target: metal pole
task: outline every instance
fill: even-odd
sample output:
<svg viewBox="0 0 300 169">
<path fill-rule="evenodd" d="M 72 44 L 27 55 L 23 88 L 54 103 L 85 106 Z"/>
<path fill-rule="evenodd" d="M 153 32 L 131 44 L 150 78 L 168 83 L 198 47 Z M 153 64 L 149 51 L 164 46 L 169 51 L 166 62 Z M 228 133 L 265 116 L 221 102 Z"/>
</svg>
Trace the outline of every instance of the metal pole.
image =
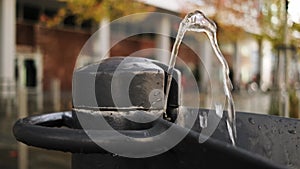
<svg viewBox="0 0 300 169">
<path fill-rule="evenodd" d="M 110 55 L 110 31 L 109 22 L 109 18 L 103 18 L 100 23 L 100 28 L 99 32 L 100 30 L 99 36 L 100 34 L 99 40 L 100 38 L 100 45 L 99 47 L 101 51 L 100 50 L 101 54 L 101 57 L 104 58 L 108 58 Z"/>
<path fill-rule="evenodd" d="M 162 62 L 163 63 L 168 64 L 171 53 L 170 55 L 170 40 L 169 36 L 171 35 L 171 25 L 170 20 L 166 17 L 162 17 L 164 18 L 161 18 L 160 24 L 158 27 L 159 31 L 158 32 L 162 33 L 157 35 L 156 36 L 156 43 L 155 41 L 158 50 L 156 50 L 156 59 Z"/>
<path fill-rule="evenodd" d="M 39 48 L 38 48 L 35 59 L 36 59 L 36 60 L 35 64 L 36 62 L 37 74 L 37 85 L 36 89 L 37 93 L 37 108 L 38 112 L 42 112 L 43 110 L 43 81 L 42 83 L 43 75 L 43 60 L 41 52 L 40 52 Z"/>
</svg>

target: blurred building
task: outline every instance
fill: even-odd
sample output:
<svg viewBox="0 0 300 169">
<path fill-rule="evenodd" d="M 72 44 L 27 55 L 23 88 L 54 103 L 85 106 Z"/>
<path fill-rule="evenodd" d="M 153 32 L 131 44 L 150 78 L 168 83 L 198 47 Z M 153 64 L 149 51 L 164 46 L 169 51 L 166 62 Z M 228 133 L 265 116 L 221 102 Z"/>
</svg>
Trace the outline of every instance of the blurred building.
<svg viewBox="0 0 300 169">
<path fill-rule="evenodd" d="M 21 85 L 29 87 L 40 92 L 50 90 L 52 81 L 58 78 L 62 90 L 71 91 L 72 74 L 78 54 L 85 43 L 89 38 L 97 29 L 99 25 L 89 21 L 84 22 L 80 25 L 76 25 L 74 16 L 67 17 L 58 27 L 50 28 L 42 24 L 48 18 L 54 16 L 59 9 L 65 5 L 64 1 L 52 0 L 1 0 L 1 43 L 0 72 L 1 82 L 2 94 L 8 88 L 13 88 Z M 220 44 L 228 62 L 234 73 L 233 78 L 236 84 L 245 83 L 251 80 L 254 75 L 261 71 L 259 66 L 262 61 L 260 54 L 260 44 L 257 40 L 253 38 L 252 34 L 257 32 L 250 32 L 251 28 L 242 38 L 232 41 L 225 40 L 221 40 Z M 162 49 L 170 51 L 174 39 L 167 37 L 151 34 L 146 34 L 128 38 L 122 41 L 113 47 L 110 52 L 110 56 L 126 56 L 143 49 L 156 48 Z M 194 48 L 193 50 L 183 44 L 179 55 L 187 64 L 195 66 L 201 64 L 205 64 L 208 69 L 212 69 L 211 61 L 212 53 L 208 43 L 204 36 L 200 36 L 200 39 L 194 39 L 192 35 L 187 35 L 187 39 L 193 44 Z M 123 32 L 130 31 L 134 29 L 153 29 L 153 33 L 157 29 L 171 35 L 176 35 L 178 27 L 178 22 L 167 18 L 150 18 L 146 19 L 157 19 L 157 25 L 147 25 L 147 21 L 139 21 L 135 24 L 125 23 L 117 30 L 110 30 L 111 39 Z M 181 16 L 181 7 L 184 6 L 186 1 L 169 1 L 163 2 L 142 0 L 142 2 L 156 7 L 156 11 Z M 204 6 L 202 1 L 189 1 L 190 6 L 186 5 L 186 10 L 192 10 L 198 7 L 210 15 L 213 11 L 210 7 L 210 5 Z M 143 57 L 156 58 L 166 63 L 168 60 L 164 53 L 158 53 L 154 51 L 138 53 Z M 199 69 L 201 80 L 207 80 L 203 69 Z M 229 24 L 236 23 L 228 19 Z M 202 56 L 202 62 L 198 56 L 198 55 Z M 270 78 L 263 75 L 265 79 Z M 229 32 L 223 32 L 224 35 Z"/>
</svg>

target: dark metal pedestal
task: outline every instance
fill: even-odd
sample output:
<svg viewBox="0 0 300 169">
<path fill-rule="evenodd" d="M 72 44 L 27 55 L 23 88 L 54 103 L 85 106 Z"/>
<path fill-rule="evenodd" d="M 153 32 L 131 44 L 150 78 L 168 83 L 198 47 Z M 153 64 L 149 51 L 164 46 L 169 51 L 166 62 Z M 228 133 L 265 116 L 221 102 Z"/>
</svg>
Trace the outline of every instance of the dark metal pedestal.
<svg viewBox="0 0 300 169">
<path fill-rule="evenodd" d="M 158 168 L 170 169 L 179 168 L 275 168 L 281 168 L 290 167 L 295 168 L 300 167 L 299 157 L 300 153 L 299 145 L 300 141 L 300 121 L 295 119 L 290 119 L 273 116 L 237 112 L 237 130 L 238 134 L 237 143 L 237 147 L 233 147 L 230 143 L 225 125 L 225 121 L 222 120 L 212 137 L 202 144 L 198 143 L 199 132 L 192 131 L 187 135 L 185 139 L 172 149 L 165 153 L 153 157 L 145 158 L 130 158 L 120 157 L 109 153 L 102 149 L 91 141 L 84 131 L 79 129 L 65 128 L 56 128 L 62 126 L 72 127 L 73 119 L 71 112 L 62 112 L 30 117 L 17 121 L 14 127 L 14 136 L 20 141 L 32 146 L 62 151 L 73 152 L 72 165 L 74 169 L 87 169 L 91 168 L 96 169 L 116 168 L 123 169 L 147 168 L 151 169 Z M 197 121 L 193 129 L 199 128 Z M 173 125 L 169 121 L 163 125 Z M 135 133 L 143 131 L 136 131 Z"/>
</svg>

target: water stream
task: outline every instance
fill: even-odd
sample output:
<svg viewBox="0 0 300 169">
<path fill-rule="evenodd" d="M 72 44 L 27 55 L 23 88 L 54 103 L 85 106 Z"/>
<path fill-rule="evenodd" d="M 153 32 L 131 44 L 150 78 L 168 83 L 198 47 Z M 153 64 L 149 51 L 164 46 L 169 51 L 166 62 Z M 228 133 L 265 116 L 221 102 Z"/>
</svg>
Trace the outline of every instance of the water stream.
<svg viewBox="0 0 300 169">
<path fill-rule="evenodd" d="M 235 109 L 234 102 L 231 94 L 232 86 L 229 76 L 229 69 L 228 65 L 219 48 L 216 35 L 217 33 L 217 28 L 214 22 L 205 16 L 202 12 L 197 10 L 197 11 L 187 14 L 185 18 L 181 22 L 179 28 L 174 45 L 172 51 L 167 73 L 168 78 L 166 86 L 166 92 L 164 106 L 164 110 L 166 113 L 167 106 L 167 102 L 171 84 L 172 76 L 178 53 L 179 47 L 185 34 L 187 31 L 198 32 L 205 32 L 208 37 L 210 41 L 212 47 L 216 55 L 222 66 L 223 76 L 223 87 L 226 98 L 226 103 L 228 115 L 226 120 L 228 132 L 233 145 L 235 145 L 235 139 L 237 135 L 236 132 L 236 127 L 235 122 L 236 124 Z M 214 103 L 215 105 L 219 103 Z"/>
</svg>

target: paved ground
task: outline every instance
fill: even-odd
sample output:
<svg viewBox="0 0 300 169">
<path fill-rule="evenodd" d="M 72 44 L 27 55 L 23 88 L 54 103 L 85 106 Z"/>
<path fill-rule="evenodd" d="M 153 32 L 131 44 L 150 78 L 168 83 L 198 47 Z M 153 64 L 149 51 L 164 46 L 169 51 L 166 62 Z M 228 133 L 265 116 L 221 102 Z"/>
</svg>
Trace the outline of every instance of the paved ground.
<svg viewBox="0 0 300 169">
<path fill-rule="evenodd" d="M 19 119 L 20 113 L 19 115 L 20 110 L 18 106 L 20 102 L 19 100 L 5 100 L 1 99 L 0 102 L 0 166 L 1 169 L 41 169 L 39 168 L 48 169 L 71 169 L 71 156 L 69 153 L 65 153 L 40 149 L 39 148 L 29 147 L 23 144 L 17 142 L 13 136 L 12 131 L 12 127 L 15 121 Z M 47 112 L 53 112 L 53 107 L 49 96 L 46 95 L 44 99 L 44 108 L 43 112 L 38 112 L 36 102 L 37 97 L 31 93 L 32 94 L 28 94 L 28 102 L 27 106 L 28 110 L 28 115 Z M 68 104 L 63 104 L 61 109 L 66 110 Z M 66 94 L 64 98 L 66 100 L 70 100 L 70 95 Z M 19 96 L 15 98 L 20 98 Z"/>
</svg>

